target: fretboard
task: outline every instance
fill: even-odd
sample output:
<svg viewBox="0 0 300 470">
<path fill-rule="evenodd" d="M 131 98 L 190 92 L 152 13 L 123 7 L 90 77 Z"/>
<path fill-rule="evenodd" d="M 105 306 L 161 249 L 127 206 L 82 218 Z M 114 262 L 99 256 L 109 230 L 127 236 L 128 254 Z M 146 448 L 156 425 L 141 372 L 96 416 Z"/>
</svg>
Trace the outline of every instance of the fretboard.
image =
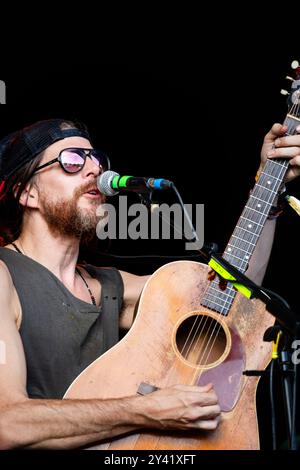
<svg viewBox="0 0 300 470">
<path fill-rule="evenodd" d="M 288 167 L 288 159 L 269 159 L 264 166 L 259 178 L 254 187 L 232 235 L 225 249 L 223 256 L 231 264 L 242 272 L 246 271 L 250 260 L 262 231 L 271 208 L 276 198 Z M 236 293 L 231 284 L 227 285 L 226 290 L 219 289 L 219 278 L 212 281 L 207 290 L 203 299 L 202 304 L 224 315 L 228 314 Z M 299 124 L 299 120 L 287 115 L 285 122 L 289 130 L 287 136 L 296 133 L 296 128 Z"/>
</svg>

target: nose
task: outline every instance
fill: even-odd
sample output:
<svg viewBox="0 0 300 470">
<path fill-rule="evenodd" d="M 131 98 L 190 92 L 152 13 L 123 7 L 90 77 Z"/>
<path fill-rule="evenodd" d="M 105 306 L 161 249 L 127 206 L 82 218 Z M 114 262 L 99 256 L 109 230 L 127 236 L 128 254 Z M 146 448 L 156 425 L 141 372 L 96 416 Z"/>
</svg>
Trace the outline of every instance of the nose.
<svg viewBox="0 0 300 470">
<path fill-rule="evenodd" d="M 88 177 L 91 175 L 95 177 L 98 177 L 103 171 L 102 166 L 97 165 L 91 158 L 90 155 L 88 155 L 83 169 L 84 171 L 84 177 Z"/>
</svg>

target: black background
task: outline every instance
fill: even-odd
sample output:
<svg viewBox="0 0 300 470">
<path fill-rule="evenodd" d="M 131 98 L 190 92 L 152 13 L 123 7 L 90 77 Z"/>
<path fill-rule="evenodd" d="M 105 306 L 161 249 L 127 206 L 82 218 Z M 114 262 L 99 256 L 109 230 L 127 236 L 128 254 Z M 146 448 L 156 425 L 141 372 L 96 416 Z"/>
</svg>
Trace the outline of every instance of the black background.
<svg viewBox="0 0 300 470">
<path fill-rule="evenodd" d="M 295 56 L 286 53 L 277 55 L 275 50 L 271 56 L 267 45 L 242 61 L 237 51 L 232 50 L 229 43 L 225 43 L 223 53 L 194 57 L 194 61 L 167 62 L 93 61 L 67 60 L 57 68 L 23 71 L 15 75 L 8 71 L 1 76 L 7 83 L 7 104 L 0 107 L 1 136 L 37 120 L 55 117 L 78 118 L 88 124 L 94 145 L 104 150 L 110 157 L 113 169 L 121 174 L 127 174 L 163 177 L 173 180 L 177 186 L 185 203 L 203 203 L 205 207 L 205 241 L 218 243 L 220 250 L 224 249 L 247 199 L 249 190 L 253 187 L 255 174 L 259 164 L 262 138 L 274 122 L 282 122 L 287 111 L 285 98 L 279 93 L 281 88 L 290 85 L 284 81 L 285 75 L 291 74 L 290 63 Z M 279 218 L 276 238 L 265 284 L 285 297 L 295 308 L 299 308 L 297 291 L 298 237 L 300 218 L 288 207 L 285 214 Z M 103 245 L 99 248 L 120 255 L 166 254 L 177 256 L 191 254 L 184 251 L 184 244 L 179 241 L 129 241 L 113 241 L 109 247 Z M 139 273 L 149 273 L 164 262 L 159 260 L 149 261 L 143 259 L 141 263 L 137 261 L 114 261 Z M 289 193 L 300 196 L 299 181 L 289 184 Z M 131 202 L 139 202 L 133 194 Z"/>
<path fill-rule="evenodd" d="M 164 177 L 175 181 L 185 203 L 203 203 L 205 207 L 205 241 L 218 243 L 220 250 L 224 249 L 247 199 L 249 191 L 253 186 L 263 137 L 274 122 L 282 122 L 287 111 L 285 98 L 280 95 L 280 89 L 288 86 L 283 77 L 290 73 L 290 63 L 296 56 L 296 50 L 279 51 L 266 41 L 254 46 L 251 41 L 240 50 L 237 37 L 232 41 L 219 38 L 218 47 L 213 47 L 208 38 L 206 44 L 201 44 L 196 51 L 166 57 L 161 61 L 143 57 L 139 60 L 123 59 L 63 59 L 59 66 L 23 67 L 16 74 L 9 69 L 2 69 L 0 79 L 5 80 L 7 88 L 7 104 L 0 107 L 1 136 L 37 120 L 57 117 L 82 119 L 88 126 L 95 146 L 100 147 L 110 156 L 113 169 L 121 174 L 127 174 Z M 272 254 L 264 284 L 280 294 L 289 302 L 296 312 L 300 312 L 298 280 L 300 218 L 288 207 L 279 220 Z M 185 256 L 184 245 L 179 241 L 112 241 L 109 247 L 98 247 L 114 254 L 133 256 L 148 254 Z M 111 263 L 122 269 L 141 274 L 150 273 L 169 259 L 113 259 L 105 258 L 105 263 Z M 299 180 L 289 186 L 289 193 L 300 197 Z M 88 261 L 101 265 L 101 254 L 87 255 Z"/>
</svg>

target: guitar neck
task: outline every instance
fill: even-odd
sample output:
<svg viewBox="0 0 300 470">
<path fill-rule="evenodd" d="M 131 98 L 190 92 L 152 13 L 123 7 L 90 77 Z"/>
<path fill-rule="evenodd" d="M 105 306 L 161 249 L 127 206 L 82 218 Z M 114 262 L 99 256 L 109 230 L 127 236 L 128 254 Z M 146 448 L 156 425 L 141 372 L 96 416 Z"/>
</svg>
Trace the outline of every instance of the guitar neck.
<svg viewBox="0 0 300 470">
<path fill-rule="evenodd" d="M 268 160 L 265 165 L 258 180 L 253 189 L 234 231 L 224 252 L 224 258 L 241 271 L 244 272 L 247 268 L 250 259 L 253 253 L 271 208 L 277 196 L 280 186 L 282 183 L 289 163 L 285 160 L 276 159 L 278 160 Z"/>
<path fill-rule="evenodd" d="M 271 208 L 278 194 L 279 189 L 283 181 L 289 164 L 287 159 L 273 159 L 267 161 L 254 187 L 232 235 L 225 249 L 223 256 L 230 263 L 242 272 L 246 271 L 251 257 L 255 249 Z M 228 313 L 235 296 L 236 292 L 231 285 L 227 286 L 226 290 L 222 291 L 218 285 L 220 280 L 216 279 L 210 285 L 203 300 L 202 304 L 225 315 Z M 299 119 L 287 114 L 284 124 L 288 126 L 289 132 L 285 135 L 291 135 L 296 133 L 296 128 L 299 124 Z"/>
</svg>

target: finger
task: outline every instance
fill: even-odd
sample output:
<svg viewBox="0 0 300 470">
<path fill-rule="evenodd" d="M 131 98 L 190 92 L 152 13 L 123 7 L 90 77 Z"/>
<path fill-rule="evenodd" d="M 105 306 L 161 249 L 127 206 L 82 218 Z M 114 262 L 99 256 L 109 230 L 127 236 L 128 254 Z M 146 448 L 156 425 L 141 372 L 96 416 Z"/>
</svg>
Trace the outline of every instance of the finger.
<svg viewBox="0 0 300 470">
<path fill-rule="evenodd" d="M 209 383 L 203 386 L 198 386 L 197 385 L 198 391 L 203 392 L 208 392 L 212 390 L 213 390 L 213 384 L 211 383 Z"/>
<path fill-rule="evenodd" d="M 211 420 L 200 420 L 194 423 L 194 428 L 206 430 L 215 430 L 217 427 L 220 421 L 219 417 L 215 419 Z"/>
<path fill-rule="evenodd" d="M 198 413 L 198 419 L 213 419 L 217 418 L 220 414 L 221 413 L 221 409 L 219 405 L 208 405 L 210 406 L 205 406 L 197 407 L 196 409 Z"/>
<path fill-rule="evenodd" d="M 289 163 L 289 165 L 295 167 L 299 167 L 298 169 L 300 173 L 300 153 L 299 155 L 300 149 L 298 149 L 298 155 L 290 160 Z M 294 171 L 298 170 L 296 169 L 298 168 L 293 168 Z"/>
<path fill-rule="evenodd" d="M 209 392 L 204 392 L 198 393 L 200 392 L 195 393 L 192 398 L 195 405 L 200 405 L 201 407 L 206 406 L 213 405 L 217 405 L 218 403 L 218 398 L 214 390 L 210 390 Z"/>
<path fill-rule="evenodd" d="M 300 169 L 297 168 L 299 167 L 293 167 L 295 168 L 290 168 L 287 172 L 285 176 L 284 181 L 286 183 L 291 181 L 296 178 L 300 175 Z"/>
<path fill-rule="evenodd" d="M 185 385 L 179 384 L 175 386 L 176 389 L 184 391 L 197 392 L 197 393 L 202 392 L 208 392 L 212 390 L 213 390 L 213 386 L 212 382 L 207 384 L 203 386 L 193 385 Z"/>
<path fill-rule="evenodd" d="M 300 150 L 299 147 L 283 147 L 279 148 L 273 149 L 267 152 L 267 157 L 270 158 L 293 158 L 299 155 Z"/>
<path fill-rule="evenodd" d="M 274 146 L 277 147 L 285 147 L 300 146 L 300 135 L 298 134 L 296 134 L 296 135 L 277 138 L 276 139 L 274 142 Z"/>
<path fill-rule="evenodd" d="M 175 387 L 175 389 L 185 394 L 184 400 L 188 400 L 188 403 L 196 405 L 204 406 L 211 405 L 216 405 L 218 402 L 218 398 L 215 392 L 212 387 L 212 384 L 208 384 L 202 387 L 197 386 L 193 386 L 179 385 Z"/>
<path fill-rule="evenodd" d="M 297 156 L 289 161 L 289 168 L 285 176 L 285 182 L 288 182 L 296 178 L 300 175 L 300 155 Z"/>
<path fill-rule="evenodd" d="M 277 124 L 274 124 L 270 130 L 266 135 L 264 139 L 264 143 L 266 144 L 269 143 L 273 143 L 273 142 L 276 138 L 281 136 L 285 134 L 287 131 L 287 126 L 284 126 L 280 124 L 276 123 Z"/>
<path fill-rule="evenodd" d="M 221 410 L 219 405 L 211 405 L 207 406 L 190 406 L 186 411 L 184 414 L 184 419 L 189 422 L 192 422 L 200 420 L 216 419 L 220 414 Z"/>
</svg>

